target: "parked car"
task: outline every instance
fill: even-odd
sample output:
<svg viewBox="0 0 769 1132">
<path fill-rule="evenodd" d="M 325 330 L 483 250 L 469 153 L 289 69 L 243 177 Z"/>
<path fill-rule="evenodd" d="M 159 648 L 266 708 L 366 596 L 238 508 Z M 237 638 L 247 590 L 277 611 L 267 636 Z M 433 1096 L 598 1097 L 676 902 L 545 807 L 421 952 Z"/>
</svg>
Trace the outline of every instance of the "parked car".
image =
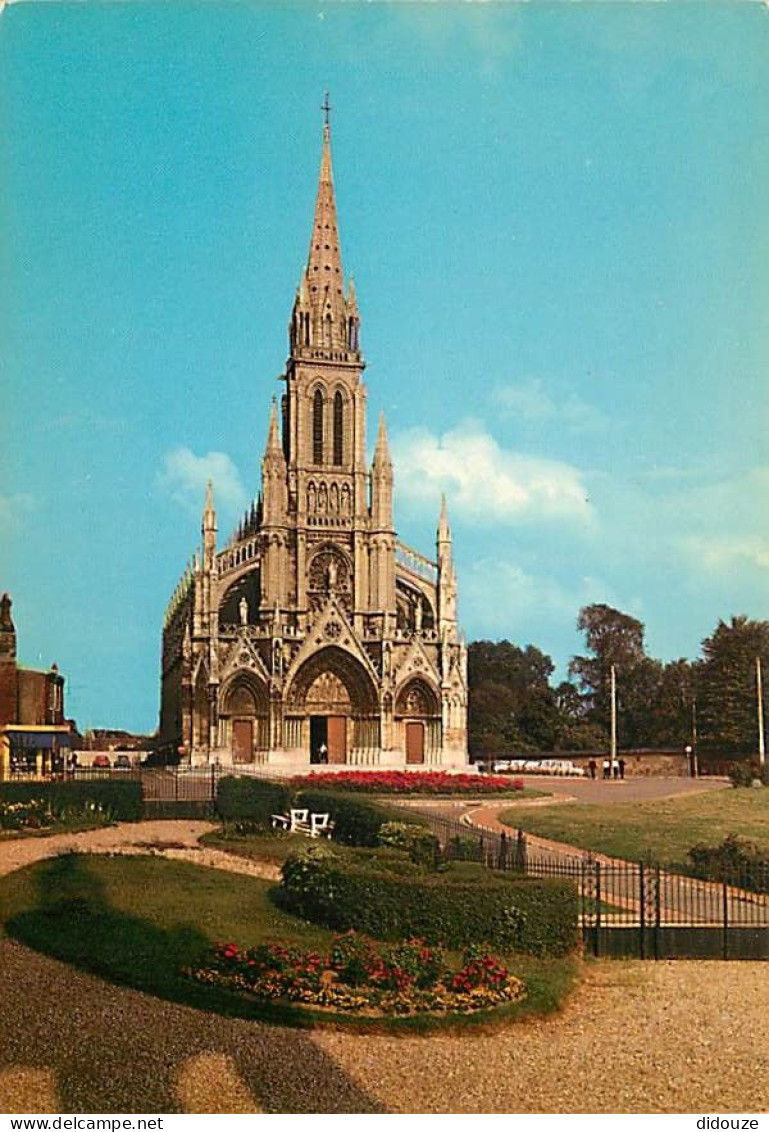
<svg viewBox="0 0 769 1132">
<path fill-rule="evenodd" d="M 132 765 L 130 758 L 127 754 L 118 754 L 115 759 L 114 768 L 118 770 L 130 770 Z"/>
<path fill-rule="evenodd" d="M 104 754 L 97 754 L 93 759 L 91 764 L 92 768 L 99 769 L 109 769 L 111 764 L 108 756 Z"/>
</svg>

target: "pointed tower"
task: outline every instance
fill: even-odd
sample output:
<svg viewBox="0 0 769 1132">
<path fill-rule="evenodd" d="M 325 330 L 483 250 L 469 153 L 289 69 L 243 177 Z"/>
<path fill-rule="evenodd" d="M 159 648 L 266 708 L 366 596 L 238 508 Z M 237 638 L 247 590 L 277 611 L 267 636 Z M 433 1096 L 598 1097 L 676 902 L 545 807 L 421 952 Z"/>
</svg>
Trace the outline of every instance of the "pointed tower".
<svg viewBox="0 0 769 1132">
<path fill-rule="evenodd" d="M 352 562 L 351 612 L 360 619 L 368 601 L 369 562 L 364 541 L 369 525 L 369 481 L 366 464 L 364 360 L 359 345 L 360 318 L 354 284 L 345 289 L 332 168 L 330 130 L 326 103 L 319 178 L 307 264 L 299 281 L 290 324 L 290 354 L 286 365 L 283 449 L 287 464 L 288 512 L 296 526 L 295 580 L 291 588 L 296 594 L 300 611 L 308 608 L 307 578 L 312 566 L 312 544 L 321 528 L 348 542 Z"/>
<path fill-rule="evenodd" d="M 262 462 L 262 478 L 263 522 L 265 526 L 284 525 L 286 518 L 286 463 L 279 435 L 276 398 L 273 398 L 266 446 Z"/>
<path fill-rule="evenodd" d="M 263 564 L 261 582 L 261 603 L 263 607 L 282 607 L 285 602 L 286 549 L 287 541 L 287 470 L 285 458 L 279 435 L 277 405 L 273 397 L 266 447 L 262 461 L 262 529 L 265 535 Z"/>
<path fill-rule="evenodd" d="M 457 588 L 452 555 L 452 540 L 447 511 L 446 498 L 442 496 L 436 543 L 436 552 L 438 571 L 438 626 L 440 639 L 452 641 L 456 640 L 456 598 Z"/>
<path fill-rule="evenodd" d="M 204 509 L 202 518 L 201 529 L 203 548 L 203 570 L 210 573 L 213 568 L 216 552 L 217 530 L 216 514 L 214 504 L 213 483 L 210 478 L 207 483 Z"/>
<path fill-rule="evenodd" d="M 379 431 L 371 469 L 371 537 L 370 560 L 370 603 L 372 608 L 385 613 L 395 614 L 396 605 L 395 584 L 395 535 L 393 527 L 393 468 L 390 455 L 384 413 L 380 413 Z"/>
</svg>

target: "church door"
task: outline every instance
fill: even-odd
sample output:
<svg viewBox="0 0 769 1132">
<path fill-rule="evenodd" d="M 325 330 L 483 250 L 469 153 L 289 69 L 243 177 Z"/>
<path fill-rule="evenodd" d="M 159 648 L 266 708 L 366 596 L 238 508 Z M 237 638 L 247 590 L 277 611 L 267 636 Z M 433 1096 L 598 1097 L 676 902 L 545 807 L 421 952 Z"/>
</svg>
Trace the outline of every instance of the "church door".
<svg viewBox="0 0 769 1132">
<path fill-rule="evenodd" d="M 406 760 L 407 764 L 424 764 L 424 724 L 420 722 L 406 722 Z"/>
<path fill-rule="evenodd" d="M 331 764 L 346 764 L 346 718 L 342 716 L 327 716 L 327 725 L 328 761 Z"/>
<path fill-rule="evenodd" d="M 253 720 L 234 720 L 232 724 L 232 747 L 234 763 L 251 763 L 253 759 Z"/>
</svg>

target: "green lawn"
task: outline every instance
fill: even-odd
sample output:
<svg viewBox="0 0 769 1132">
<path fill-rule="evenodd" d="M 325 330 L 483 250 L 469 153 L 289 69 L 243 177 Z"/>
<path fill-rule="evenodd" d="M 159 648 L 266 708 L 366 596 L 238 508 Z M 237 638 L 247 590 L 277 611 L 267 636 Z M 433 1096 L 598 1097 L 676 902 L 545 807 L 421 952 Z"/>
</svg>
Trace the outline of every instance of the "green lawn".
<svg viewBox="0 0 769 1132">
<path fill-rule="evenodd" d="M 730 833 L 738 834 L 769 851 L 769 790 L 726 789 L 653 801 L 623 802 L 600 805 L 595 804 L 565 803 L 528 810 L 520 809 L 502 811 L 499 818 L 505 823 L 547 838 L 623 858 L 634 860 L 650 858 L 663 863 L 685 864 L 688 850 L 699 842 L 717 846 Z"/>
<path fill-rule="evenodd" d="M 278 941 L 324 952 L 334 934 L 280 911 L 269 899 L 270 883 L 253 878 L 154 857 L 115 857 L 69 854 L 18 871 L 0 880 L 0 919 L 7 934 L 36 949 L 118 983 L 128 985 L 166 999 L 222 1013 L 305 1026 L 329 1019 L 305 1009 L 252 1002 L 223 989 L 191 981 L 180 972 L 184 966 L 197 966 L 212 943 L 231 941 L 244 948 L 265 941 Z M 349 1020 L 349 1024 L 364 1028 L 421 1031 L 445 1024 L 471 1026 L 557 1010 L 579 977 L 579 961 L 575 958 L 540 960 L 527 956 L 504 957 L 511 970 L 526 981 L 528 998 L 482 1017 Z"/>
</svg>

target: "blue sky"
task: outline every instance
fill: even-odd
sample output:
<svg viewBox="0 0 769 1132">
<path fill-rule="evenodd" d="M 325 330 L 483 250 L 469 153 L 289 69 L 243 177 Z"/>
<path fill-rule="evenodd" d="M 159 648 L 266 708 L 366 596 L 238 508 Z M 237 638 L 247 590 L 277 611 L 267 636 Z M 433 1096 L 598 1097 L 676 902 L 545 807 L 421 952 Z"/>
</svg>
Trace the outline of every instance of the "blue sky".
<svg viewBox="0 0 769 1132">
<path fill-rule="evenodd" d="M 652 656 L 695 656 L 720 617 L 769 617 L 767 390 L 769 341 L 769 10 L 763 4 L 177 4 L 13 3 L 0 13 L 0 189 L 0 328 L 4 427 L 0 458 L 0 587 L 12 593 L 22 664 L 58 662 L 68 679 L 68 710 L 81 725 L 152 730 L 157 720 L 161 623 L 168 596 L 198 540 L 205 478 L 215 478 L 220 529 L 227 532 L 257 488 L 270 402 L 285 361 L 287 320 L 309 241 L 320 154 L 323 91 L 331 91 L 334 167 L 345 270 L 355 275 L 368 368 L 370 446 L 379 409 L 386 412 L 395 462 L 397 527 L 408 543 L 431 554 L 441 490 L 449 497 L 465 633 L 535 643 L 564 667 L 582 644 L 574 626 L 581 605 L 603 600 L 643 619 Z"/>
</svg>

